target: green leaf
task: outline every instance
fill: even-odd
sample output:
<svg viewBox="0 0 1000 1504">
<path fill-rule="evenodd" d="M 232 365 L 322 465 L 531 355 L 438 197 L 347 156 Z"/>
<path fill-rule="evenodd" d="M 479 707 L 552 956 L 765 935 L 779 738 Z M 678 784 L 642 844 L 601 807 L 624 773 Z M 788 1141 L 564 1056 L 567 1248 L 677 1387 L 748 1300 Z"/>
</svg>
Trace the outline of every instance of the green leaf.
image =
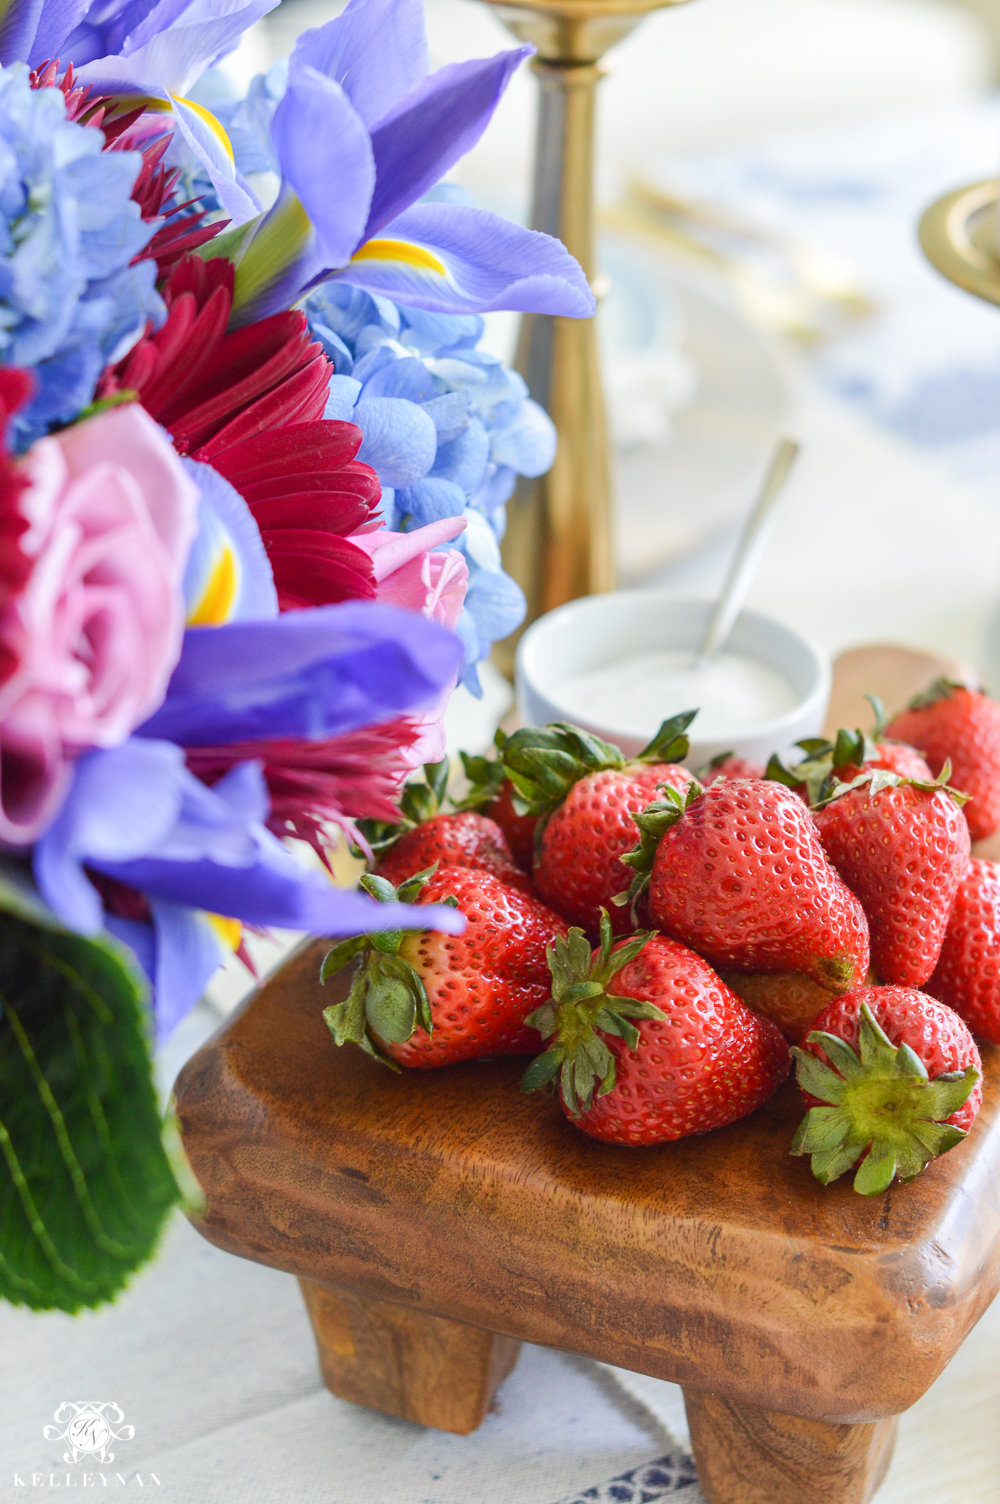
<svg viewBox="0 0 1000 1504">
<path fill-rule="evenodd" d="M 335 975 L 345 966 L 361 951 L 367 947 L 367 940 L 365 936 L 358 936 L 345 940 L 330 950 L 324 958 L 321 968 L 320 977 L 321 983 L 325 983 L 331 976 Z"/>
<path fill-rule="evenodd" d="M 637 1027 L 621 1014 L 605 1005 L 598 1012 L 593 1021 L 593 1028 L 599 1029 L 623 1039 L 630 1049 L 635 1049 L 639 1043 L 640 1035 Z"/>
<path fill-rule="evenodd" d="M 521 1077 L 521 1091 L 528 1094 L 551 1082 L 559 1072 L 564 1060 L 563 1052 L 556 1047 L 536 1057 L 527 1068 Z"/>
<path fill-rule="evenodd" d="M 369 977 L 366 1001 L 366 1014 L 369 1025 L 376 1035 L 390 1043 L 405 1043 L 413 1034 L 416 1022 L 417 999 L 412 988 L 404 981 L 396 977 L 382 975 L 376 972 Z"/>
<path fill-rule="evenodd" d="M 673 763 L 683 761 L 689 750 L 689 740 L 685 733 L 698 713 L 696 708 L 678 714 L 664 721 L 649 744 L 638 753 L 636 760 L 647 763 Z"/>
<path fill-rule="evenodd" d="M 459 755 L 470 789 L 461 801 L 451 800 L 456 811 L 481 810 L 500 794 L 507 779 L 506 772 L 501 762 L 494 758 L 474 756 L 462 751 Z M 506 739 L 500 731 L 500 748 L 504 745 Z"/>
<path fill-rule="evenodd" d="M 164 1142 L 165 1129 L 152 1080 L 144 983 L 115 945 L 52 928 L 43 928 L 8 912 L 0 914 L 0 1281 L 0 1296 L 32 1308 L 77 1311 L 112 1299 L 155 1250 L 168 1213 L 181 1197 Z"/>
<path fill-rule="evenodd" d="M 854 1180 L 854 1189 L 860 1194 L 867 1196 L 878 1195 L 885 1191 L 895 1177 L 897 1166 L 897 1156 L 894 1146 L 875 1141 L 859 1167 Z"/>
<path fill-rule="evenodd" d="M 801 1088 L 824 1103 L 839 1104 L 843 1101 L 846 1089 L 846 1083 L 843 1078 L 809 1052 L 793 1046 L 791 1053 L 796 1062 L 796 1078 Z"/>
</svg>

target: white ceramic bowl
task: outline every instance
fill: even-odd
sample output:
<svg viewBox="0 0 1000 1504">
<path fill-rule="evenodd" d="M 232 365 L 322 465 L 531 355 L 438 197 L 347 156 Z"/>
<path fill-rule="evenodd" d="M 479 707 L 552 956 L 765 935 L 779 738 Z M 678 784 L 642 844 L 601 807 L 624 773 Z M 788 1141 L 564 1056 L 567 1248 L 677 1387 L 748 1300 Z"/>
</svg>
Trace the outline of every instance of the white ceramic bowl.
<svg viewBox="0 0 1000 1504">
<path fill-rule="evenodd" d="M 568 676 L 613 664 L 634 653 L 697 647 L 706 629 L 712 602 L 676 599 L 656 590 L 628 590 L 582 598 L 546 614 L 526 631 L 519 644 L 516 661 L 516 683 L 519 715 L 525 725 L 542 725 L 555 721 L 569 721 L 614 743 L 630 756 L 639 752 L 665 718 L 692 706 L 666 703 L 652 710 L 650 736 L 640 738 L 611 723 L 582 717 L 560 702 L 560 686 Z M 829 655 L 810 638 L 777 621 L 747 610 L 738 619 L 728 643 L 729 650 L 760 661 L 788 680 L 797 696 L 792 710 L 751 730 L 699 740 L 697 717 L 692 725 L 688 765 L 695 769 L 726 750 L 763 764 L 773 751 L 786 758 L 797 740 L 822 731 L 832 683 Z"/>
</svg>

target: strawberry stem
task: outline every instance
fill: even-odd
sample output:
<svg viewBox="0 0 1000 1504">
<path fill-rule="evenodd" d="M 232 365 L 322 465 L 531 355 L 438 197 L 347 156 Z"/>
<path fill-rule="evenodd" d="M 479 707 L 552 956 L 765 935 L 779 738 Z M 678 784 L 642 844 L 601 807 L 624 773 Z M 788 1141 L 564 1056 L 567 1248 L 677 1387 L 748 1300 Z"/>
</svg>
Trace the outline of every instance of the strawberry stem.
<svg viewBox="0 0 1000 1504">
<path fill-rule="evenodd" d="M 853 1189 L 867 1197 L 885 1191 L 896 1176 L 905 1181 L 916 1177 L 931 1160 L 962 1141 L 967 1133 L 945 1121 L 964 1104 L 978 1080 L 978 1072 L 971 1065 L 963 1072 L 946 1073 L 931 1081 L 921 1060 L 908 1045 L 893 1046 L 865 1002 L 861 1007 L 858 1051 L 839 1037 L 816 1030 L 806 1037 L 824 1051 L 829 1064 L 797 1046 L 792 1049 L 799 1087 L 825 1104 L 809 1109 L 795 1136 L 791 1151 L 795 1155 L 810 1154 L 812 1173 L 826 1186 L 858 1163 Z"/>
<path fill-rule="evenodd" d="M 615 1057 L 600 1033 L 621 1038 L 630 1049 L 636 1049 L 640 1035 L 632 1019 L 663 1019 L 663 1013 L 652 1003 L 611 993 L 608 989 L 615 975 L 636 958 L 654 932 L 638 932 L 612 951 L 614 940 L 607 911 L 601 909 L 601 944 L 595 956 L 583 930 L 573 926 L 565 939 L 559 937 L 546 953 L 553 982 L 551 999 L 525 1020 L 547 1040 L 554 1039 L 548 1050 L 534 1060 L 522 1076 L 521 1089 L 528 1094 L 559 1077 L 563 1101 L 574 1118 L 590 1108 L 595 1093 L 605 1096 L 615 1085 Z"/>
</svg>

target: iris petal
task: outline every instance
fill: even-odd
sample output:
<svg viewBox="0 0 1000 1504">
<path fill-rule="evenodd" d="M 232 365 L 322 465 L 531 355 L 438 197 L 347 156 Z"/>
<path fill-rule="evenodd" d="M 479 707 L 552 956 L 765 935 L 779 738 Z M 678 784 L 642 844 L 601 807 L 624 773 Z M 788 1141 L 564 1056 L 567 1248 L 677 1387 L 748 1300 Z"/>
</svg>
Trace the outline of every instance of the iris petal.
<svg viewBox="0 0 1000 1504">
<path fill-rule="evenodd" d="M 590 317 L 597 306 L 582 270 L 558 239 L 526 229 L 487 211 L 462 205 L 427 203 L 413 206 L 387 226 L 387 238 L 368 243 L 353 260 L 333 276 L 374 294 L 390 297 L 403 304 L 445 313 L 499 310 L 533 311 L 572 317 Z M 431 268 L 427 258 L 431 256 L 445 268 L 442 274 Z M 397 241 L 413 249 L 403 256 L 398 253 Z"/>
<path fill-rule="evenodd" d="M 525 45 L 494 56 L 446 66 L 420 82 L 373 130 L 371 138 L 376 173 L 375 186 L 363 239 L 368 240 L 442 178 L 456 162 L 476 144 L 490 120 L 513 72 L 536 49 Z"/>
<path fill-rule="evenodd" d="M 422 0 L 351 0 L 341 15 L 320 28 L 301 33 L 292 56 L 292 67 L 303 61 L 337 82 L 343 89 L 366 126 L 371 129 L 430 71 Z"/>
</svg>

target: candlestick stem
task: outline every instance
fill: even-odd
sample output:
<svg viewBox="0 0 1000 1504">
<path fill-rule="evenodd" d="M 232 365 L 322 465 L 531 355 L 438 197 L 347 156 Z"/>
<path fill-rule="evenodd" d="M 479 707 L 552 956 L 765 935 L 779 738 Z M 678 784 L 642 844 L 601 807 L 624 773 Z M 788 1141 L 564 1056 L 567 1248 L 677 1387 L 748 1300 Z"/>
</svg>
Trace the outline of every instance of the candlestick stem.
<svg viewBox="0 0 1000 1504">
<path fill-rule="evenodd" d="M 609 459 L 595 322 L 527 314 L 522 321 L 516 361 L 533 397 L 548 410 L 558 432 L 558 450 L 551 470 L 538 480 L 523 482 L 510 510 L 503 562 L 526 591 L 529 620 L 575 597 L 613 587 L 614 576 Z M 592 184 L 595 89 L 603 71 L 597 63 L 561 64 L 538 60 L 533 64 L 540 86 L 538 145 L 532 226 L 560 238 L 593 280 L 594 272 Z"/>
<path fill-rule="evenodd" d="M 550 472 L 537 480 L 522 480 L 508 510 L 508 529 L 503 545 L 503 564 L 524 589 L 528 605 L 525 626 L 542 613 L 576 597 L 614 587 L 615 573 L 610 461 L 595 321 L 530 314 L 523 316 L 515 363 L 535 399 L 548 410 L 558 433 L 558 452 Z M 488 0 L 514 35 L 539 47 L 532 64 L 540 93 L 531 227 L 559 238 L 580 263 L 593 286 L 597 283 L 594 244 L 593 178 L 596 87 L 604 72 L 599 59 L 652 9 L 682 0 L 522 0 L 517 4 Z M 502 668 L 512 667 L 512 641 L 497 653 Z"/>
</svg>

